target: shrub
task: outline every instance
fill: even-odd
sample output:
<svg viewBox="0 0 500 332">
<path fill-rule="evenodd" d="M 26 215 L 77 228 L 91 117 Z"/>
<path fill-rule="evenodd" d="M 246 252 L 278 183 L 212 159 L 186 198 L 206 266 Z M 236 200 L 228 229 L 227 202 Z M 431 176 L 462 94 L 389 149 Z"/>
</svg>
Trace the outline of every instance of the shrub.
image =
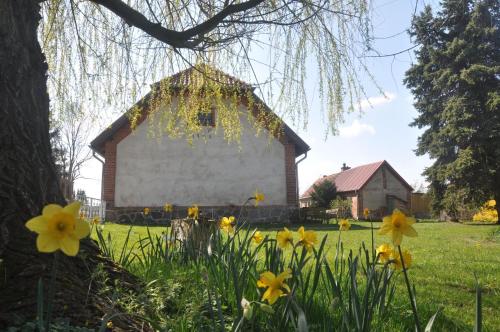
<svg viewBox="0 0 500 332">
<path fill-rule="evenodd" d="M 482 206 L 478 212 L 474 214 L 473 219 L 473 221 L 478 222 L 491 222 L 493 223 L 498 221 L 498 213 L 496 209 L 496 201 L 494 200 L 489 200 Z"/>
<path fill-rule="evenodd" d="M 336 198 L 330 202 L 330 207 L 333 209 L 337 209 L 337 216 L 340 218 L 350 218 L 351 216 L 351 207 L 352 201 L 348 198 L 347 198 L 338 197 Z"/>
</svg>

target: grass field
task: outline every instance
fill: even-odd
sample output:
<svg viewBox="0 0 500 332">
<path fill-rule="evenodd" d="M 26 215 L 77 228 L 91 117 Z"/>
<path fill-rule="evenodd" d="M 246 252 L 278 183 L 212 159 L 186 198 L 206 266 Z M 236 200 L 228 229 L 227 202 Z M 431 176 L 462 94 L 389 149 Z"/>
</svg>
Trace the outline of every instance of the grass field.
<svg viewBox="0 0 500 332">
<path fill-rule="evenodd" d="M 500 227 L 491 225 L 480 225 L 449 223 L 437 223 L 427 222 L 414 225 L 419 235 L 415 238 L 405 237 L 401 247 L 410 250 L 413 256 L 413 265 L 409 271 L 410 279 L 415 285 L 417 292 L 417 300 L 420 313 L 425 321 L 440 308 L 444 311 L 437 318 L 437 331 L 471 331 L 474 323 L 475 288 L 475 275 L 483 286 L 483 326 L 485 331 L 500 331 Z M 365 222 L 353 222 L 351 231 L 341 233 L 345 249 L 357 251 L 363 240 L 369 247 L 371 237 L 370 224 Z M 402 276 L 397 278 L 397 295 L 394 304 L 395 317 L 391 317 L 395 331 L 402 329 L 397 320 L 411 320 L 411 313 Z M 327 235 L 326 253 L 327 259 L 333 260 L 338 234 L 337 225 L 312 225 L 307 228 L 316 230 L 320 239 Z M 121 246 L 131 226 L 111 224 L 104 224 L 103 234 L 110 233 L 117 246 Z M 129 243 L 133 243 L 147 235 L 147 227 L 133 226 Z M 172 286 L 189 281 L 181 270 L 180 273 L 170 273 Z M 176 303 L 179 317 L 183 317 L 182 310 L 192 310 L 188 298 L 184 298 L 181 305 Z M 259 227 L 264 234 L 274 238 L 277 229 Z M 389 241 L 388 237 L 379 235 L 375 232 L 376 246 Z M 161 227 L 151 227 L 149 231 L 153 234 L 159 234 L 166 229 Z M 379 228 L 379 223 L 374 223 L 375 228 Z M 299 227 L 292 227 L 293 231 Z"/>
</svg>

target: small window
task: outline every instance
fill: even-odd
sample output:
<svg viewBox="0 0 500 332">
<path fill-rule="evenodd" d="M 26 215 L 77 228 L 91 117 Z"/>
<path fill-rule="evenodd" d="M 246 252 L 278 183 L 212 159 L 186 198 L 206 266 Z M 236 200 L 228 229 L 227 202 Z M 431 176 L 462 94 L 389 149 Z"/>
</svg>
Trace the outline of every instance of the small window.
<svg viewBox="0 0 500 332">
<path fill-rule="evenodd" d="M 198 112 L 197 116 L 199 121 L 200 125 L 205 126 L 209 126 L 214 127 L 215 125 L 215 110 L 213 109 L 212 108 L 211 112 Z"/>
</svg>

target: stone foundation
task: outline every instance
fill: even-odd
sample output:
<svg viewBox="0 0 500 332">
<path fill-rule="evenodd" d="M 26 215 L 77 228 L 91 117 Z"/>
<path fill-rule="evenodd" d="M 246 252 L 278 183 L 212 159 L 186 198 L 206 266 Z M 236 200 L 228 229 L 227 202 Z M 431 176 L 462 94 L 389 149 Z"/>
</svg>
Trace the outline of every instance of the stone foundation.
<svg viewBox="0 0 500 332">
<path fill-rule="evenodd" d="M 229 206 L 199 207 L 199 212 L 201 216 L 210 219 L 218 220 L 225 216 L 233 216 L 240 218 L 240 222 L 245 221 L 252 223 L 290 223 L 297 213 L 299 207 L 291 206 L 260 206 L 246 205 L 242 210 L 240 206 Z M 147 216 L 143 212 L 145 207 L 116 207 L 107 209 L 105 219 L 108 221 L 122 224 L 139 225 L 162 225 L 169 226 L 172 219 L 181 219 L 187 217 L 187 206 L 174 206 L 174 212 L 165 212 L 162 207 L 147 207 L 151 210 Z"/>
</svg>

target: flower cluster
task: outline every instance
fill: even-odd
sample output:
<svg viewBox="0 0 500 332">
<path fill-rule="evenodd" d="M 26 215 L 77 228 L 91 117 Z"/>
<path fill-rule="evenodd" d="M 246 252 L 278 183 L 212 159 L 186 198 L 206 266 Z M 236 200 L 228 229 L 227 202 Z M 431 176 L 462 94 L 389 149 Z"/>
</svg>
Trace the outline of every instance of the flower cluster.
<svg viewBox="0 0 500 332">
<path fill-rule="evenodd" d="M 379 231 L 379 234 L 385 234 L 390 235 L 394 246 L 398 247 L 398 249 L 392 248 L 389 244 L 385 243 L 378 247 L 376 251 L 379 261 L 383 263 L 388 262 L 396 269 L 402 269 L 404 264 L 405 269 L 409 268 L 412 263 L 412 256 L 408 250 L 401 252 L 400 246 L 403 239 L 403 235 L 411 237 L 416 237 L 418 234 L 412 225 L 416 222 L 414 218 L 406 216 L 402 211 L 395 209 L 392 214 L 392 215 L 384 217 L 382 226 Z"/>
<path fill-rule="evenodd" d="M 312 250 L 317 242 L 317 236 L 315 232 L 311 230 L 306 231 L 302 225 L 297 232 L 299 236 L 299 241 L 298 239 L 297 245 L 301 245 L 306 248 L 308 252 L 312 251 Z M 278 231 L 276 238 L 277 243 L 279 248 L 283 249 L 287 249 L 289 247 L 294 245 L 293 238 L 293 232 L 284 227 L 283 231 Z"/>
<path fill-rule="evenodd" d="M 402 261 L 401 256 L 397 250 L 393 248 L 388 244 L 384 243 L 377 248 L 376 253 L 380 262 L 385 263 L 387 262 L 394 265 L 390 266 L 395 268 L 393 269 L 401 270 L 403 266 L 402 265 Z M 408 250 L 402 251 L 404 264 L 406 269 L 410 268 L 412 261 L 412 256 Z"/>
<path fill-rule="evenodd" d="M 225 217 L 221 218 L 219 225 L 221 229 L 227 232 L 228 233 L 234 233 L 235 216 L 231 216 L 229 217 Z"/>
</svg>

